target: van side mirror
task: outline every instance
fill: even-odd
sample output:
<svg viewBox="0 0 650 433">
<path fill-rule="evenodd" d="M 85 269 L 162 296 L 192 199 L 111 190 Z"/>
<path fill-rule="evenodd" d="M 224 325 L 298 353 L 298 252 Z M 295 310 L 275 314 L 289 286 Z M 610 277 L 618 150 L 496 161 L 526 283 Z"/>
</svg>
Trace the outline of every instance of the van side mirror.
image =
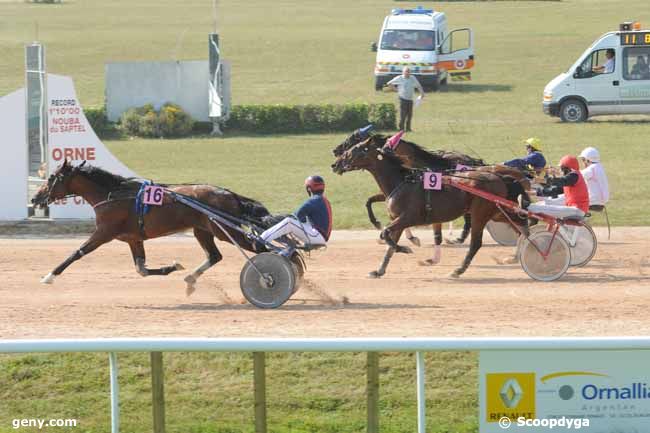
<svg viewBox="0 0 650 433">
<path fill-rule="evenodd" d="M 377 42 L 372 42 L 371 45 L 371 51 L 373 52 L 377 52 L 378 49 Z"/>
<path fill-rule="evenodd" d="M 573 75 L 574 78 L 581 78 L 583 74 L 583 71 L 581 66 L 578 66 L 575 71 Z"/>
</svg>

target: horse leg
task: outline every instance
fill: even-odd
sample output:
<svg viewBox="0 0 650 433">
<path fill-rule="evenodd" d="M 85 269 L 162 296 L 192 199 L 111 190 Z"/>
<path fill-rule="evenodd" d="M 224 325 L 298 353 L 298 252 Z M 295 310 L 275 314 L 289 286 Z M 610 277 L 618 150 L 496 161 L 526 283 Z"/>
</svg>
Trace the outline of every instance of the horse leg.
<svg viewBox="0 0 650 433">
<path fill-rule="evenodd" d="M 421 246 L 421 242 L 419 238 L 413 235 L 409 227 L 404 230 L 404 233 L 409 241 L 413 244 L 419 247 Z"/>
<path fill-rule="evenodd" d="M 478 213 L 483 210 L 479 207 L 479 212 L 472 212 L 471 238 L 470 247 L 460 267 L 454 270 L 449 276 L 453 278 L 457 278 L 464 273 L 469 266 L 473 258 L 482 245 L 482 239 L 484 227 L 490 219 L 493 212 L 482 212 L 479 216 Z"/>
<path fill-rule="evenodd" d="M 441 254 L 441 245 L 443 237 L 442 232 L 442 224 L 438 223 L 433 225 L 435 245 L 434 243 L 434 253 L 432 258 L 420 262 L 420 265 L 427 266 L 435 265 L 440 262 Z"/>
<path fill-rule="evenodd" d="M 172 265 L 159 268 L 149 269 L 146 266 L 146 258 L 144 246 L 142 240 L 136 240 L 128 242 L 136 268 L 137 273 L 144 277 L 148 276 L 157 275 L 165 276 L 175 271 L 185 269 L 181 264 L 174 262 Z"/>
<path fill-rule="evenodd" d="M 372 209 L 372 204 L 379 202 L 385 202 L 385 195 L 382 193 L 380 193 L 375 195 L 368 198 L 366 203 L 366 207 L 369 219 L 376 229 L 381 230 L 381 224 L 376 218 Z"/>
<path fill-rule="evenodd" d="M 448 239 L 446 243 L 453 244 L 463 244 L 470 233 L 471 229 L 471 214 L 467 213 L 464 216 L 464 223 L 462 231 L 459 237 L 455 239 Z"/>
<path fill-rule="evenodd" d="M 48 284 L 52 284 L 56 276 L 60 275 L 64 270 L 74 262 L 93 251 L 102 245 L 113 240 L 115 236 L 113 231 L 105 230 L 95 230 L 95 231 L 88 240 L 81 245 L 81 247 L 72 254 L 63 262 L 45 277 L 41 279 L 41 283 Z"/>
<path fill-rule="evenodd" d="M 190 275 L 186 276 L 184 280 L 187 284 L 186 291 L 186 295 L 189 296 L 195 291 L 195 285 L 199 277 L 212 266 L 221 261 L 223 257 L 216 246 L 212 233 L 210 232 L 195 228 L 194 231 L 194 235 L 206 254 L 207 258 L 205 262 L 195 269 Z"/>
<path fill-rule="evenodd" d="M 400 218 L 398 217 L 386 228 L 382 232 L 382 237 L 386 242 L 387 246 L 387 250 L 378 270 L 370 272 L 369 276 L 372 278 L 379 278 L 385 274 L 388 265 L 395 252 L 406 253 L 412 253 L 412 251 L 409 247 L 399 246 L 397 243 L 402 234 L 403 228 L 400 223 Z"/>
</svg>

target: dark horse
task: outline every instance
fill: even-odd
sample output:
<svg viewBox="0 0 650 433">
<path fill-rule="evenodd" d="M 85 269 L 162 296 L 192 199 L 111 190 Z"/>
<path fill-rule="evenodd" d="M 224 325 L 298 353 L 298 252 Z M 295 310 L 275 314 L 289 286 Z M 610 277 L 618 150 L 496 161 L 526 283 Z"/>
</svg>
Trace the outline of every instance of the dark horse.
<svg viewBox="0 0 650 433">
<path fill-rule="evenodd" d="M 379 277 L 383 275 L 394 252 L 408 252 L 409 249 L 396 245 L 404 229 L 413 226 L 451 221 L 469 211 L 472 219 L 470 247 L 461 266 L 454 270 L 451 276 L 457 277 L 464 273 L 476 253 L 482 245 L 482 235 L 485 224 L 500 212 L 494 203 L 466 192 L 449 184 L 450 180 L 476 187 L 499 196 L 510 198 L 525 194 L 530 185 L 525 178 L 520 181 L 509 176 L 503 176 L 487 171 L 470 171 L 457 173 L 452 176 L 444 176 L 445 180 L 441 191 L 433 191 L 433 206 L 428 210 L 421 180 L 414 179 L 414 171 L 405 166 L 402 160 L 391 152 L 387 152 L 362 142 L 347 151 L 337 159 L 333 169 L 339 175 L 349 171 L 365 169 L 373 175 L 382 192 L 387 198 L 387 208 L 392 221 L 383 230 L 381 236 L 387 243 L 388 248 L 379 269 L 371 273 L 371 277 Z M 511 215 L 514 221 L 525 227 L 527 221 L 515 215 Z"/>
<path fill-rule="evenodd" d="M 188 295 L 194 291 L 197 278 L 212 266 L 222 260 L 222 256 L 214 241 L 214 236 L 223 241 L 230 242 L 228 236 L 211 222 L 206 215 L 177 202 L 165 194 L 162 206 L 150 206 L 150 210 L 144 215 L 141 223 L 135 208 L 136 195 L 141 187 L 143 181 L 121 177 L 85 163 L 75 167 L 65 161 L 39 190 L 32 202 L 42 206 L 67 196 L 80 196 L 94 208 L 96 219 L 96 229 L 89 239 L 76 251 L 43 279 L 42 283 L 50 283 L 72 263 L 104 244 L 116 239 L 128 243 L 138 273 L 143 276 L 156 275 L 167 275 L 184 267 L 176 263 L 157 269 L 148 269 L 145 265 L 144 240 L 168 235 L 192 228 L 195 237 L 207 255 L 207 260 L 185 279 Z M 177 185 L 165 187 L 172 191 L 188 196 L 216 209 L 266 228 L 270 225 L 264 222 L 267 218 L 272 219 L 267 209 L 260 203 L 222 188 L 206 185 Z M 225 229 L 240 246 L 252 252 L 259 252 L 251 240 L 237 230 Z"/>
<path fill-rule="evenodd" d="M 423 148 L 415 143 L 400 139 L 392 149 L 404 162 L 408 168 L 424 168 L 436 171 L 454 170 L 459 164 L 468 167 L 474 167 L 485 166 L 485 162 L 481 159 L 472 157 L 455 151 L 431 151 Z M 384 148 L 389 136 L 364 132 L 368 127 L 355 131 L 333 150 L 334 155 L 339 157 L 347 150 L 363 141 L 369 145 L 378 148 Z M 381 224 L 376 218 L 372 209 L 374 203 L 385 201 L 386 197 L 382 192 L 367 198 L 366 207 L 369 219 L 377 229 L 381 229 Z M 435 244 L 434 258 L 426 260 L 423 264 L 437 264 L 440 259 L 440 246 L 442 242 L 442 224 L 433 224 Z M 458 242 L 462 243 L 468 235 L 471 226 L 469 213 L 464 215 L 465 222 L 461 236 L 451 243 Z M 419 239 L 413 235 L 409 229 L 405 229 L 405 235 L 411 242 L 419 246 Z"/>
</svg>

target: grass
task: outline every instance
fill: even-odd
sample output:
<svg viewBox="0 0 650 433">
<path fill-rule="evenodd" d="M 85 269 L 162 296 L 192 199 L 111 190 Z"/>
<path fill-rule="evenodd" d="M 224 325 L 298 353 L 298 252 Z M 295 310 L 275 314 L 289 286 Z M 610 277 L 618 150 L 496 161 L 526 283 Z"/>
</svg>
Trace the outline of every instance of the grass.
<svg viewBox="0 0 650 433">
<path fill-rule="evenodd" d="M 565 125 L 540 113 L 543 85 L 571 65 L 595 38 L 632 17 L 650 25 L 648 0 L 569 0 L 561 2 L 461 2 L 433 4 L 448 13 L 451 28 L 469 26 L 475 30 L 477 64 L 471 83 L 451 84 L 444 92 L 429 94 L 415 114 L 414 131 L 408 138 L 431 148 L 455 149 L 500 162 L 524 151 L 520 141 L 530 136 L 541 137 L 550 162 L 591 144 L 601 150 L 613 192 L 609 215 L 615 225 L 646 225 L 650 186 L 645 173 L 649 153 L 646 144 L 650 129 L 647 117 L 605 118 L 580 125 Z M 395 96 L 373 91 L 371 41 L 376 39 L 383 16 L 396 4 L 388 0 L 330 1 L 262 0 L 220 0 L 218 23 L 224 54 L 233 64 L 233 103 L 381 102 L 395 100 Z M 62 4 L 34 4 L 17 0 L 0 0 L 0 95 L 24 85 L 23 45 L 37 38 L 46 44 L 48 70 L 73 77 L 83 105 L 102 105 L 104 98 L 104 64 L 113 61 L 200 59 L 207 58 L 207 33 L 212 30 L 211 1 L 64 0 Z M 310 173 L 326 174 L 337 228 L 368 227 L 362 203 L 377 189 L 366 173 L 352 173 L 339 178 L 330 174 L 331 150 L 345 134 L 318 134 L 314 135 L 201 137 L 183 140 L 126 140 L 106 142 L 111 150 L 139 174 L 164 182 L 206 182 L 222 185 L 259 199 L 274 211 L 292 210 L 304 196 L 302 181 Z M 364 431 L 365 407 L 362 354 L 280 354 L 269 357 L 269 421 L 273 432 Z M 78 417 L 81 423 L 76 432 L 101 432 L 109 430 L 107 364 L 105 355 L 21 355 L 0 357 L 0 432 L 12 431 L 11 418 Z M 167 413 L 170 432 L 252 432 L 251 360 L 249 355 L 165 354 L 167 373 Z M 429 432 L 477 432 L 477 378 L 475 354 L 427 354 L 428 371 Z M 382 432 L 413 432 L 415 414 L 413 356 L 389 353 L 382 357 Z M 123 432 L 150 430 L 148 358 L 143 354 L 121 355 Z"/>
<path fill-rule="evenodd" d="M 309 433 L 364 432 L 366 416 L 365 375 L 366 353 L 333 354 L 329 353 L 298 353 L 294 354 L 268 354 L 267 359 L 267 377 L 268 421 L 270 431 L 280 433 Z M 56 428 L 62 432 L 104 432 L 110 429 L 108 361 L 104 354 L 0 355 L 0 433 L 12 431 L 12 419 L 35 418 L 78 419 L 77 428 Z M 252 356 L 248 354 L 164 353 L 167 432 L 231 433 L 253 432 Z M 477 432 L 477 357 L 473 353 L 427 353 L 425 360 L 428 373 L 426 387 L 429 433 Z M 415 360 L 414 354 L 386 353 L 380 356 L 380 425 L 383 432 L 392 433 L 416 431 Z M 124 432 L 151 431 L 151 384 L 148 353 L 119 354 L 120 373 L 121 427 Z"/>
<path fill-rule="evenodd" d="M 497 163 L 524 152 L 520 141 L 532 135 L 542 138 L 548 159 L 556 163 L 564 153 L 577 153 L 588 144 L 600 148 L 613 191 L 610 212 L 614 225 L 646 225 L 650 182 L 644 182 L 644 162 L 649 154 L 643 139 L 650 131 L 646 117 L 604 118 L 580 125 L 566 125 L 541 114 L 541 95 L 544 85 L 558 73 L 568 68 L 595 38 L 631 17 L 650 24 L 650 12 L 644 0 L 604 0 L 597 3 L 587 0 L 558 2 L 456 2 L 434 5 L 448 13 L 451 28 L 471 25 L 475 32 L 477 63 L 471 83 L 451 83 L 445 92 L 430 94 L 415 115 L 414 130 L 408 138 L 431 148 L 457 149 Z M 383 15 L 396 4 L 388 0 L 299 2 L 254 0 L 246 3 L 220 0 L 218 23 L 225 55 L 233 64 L 233 103 L 296 103 L 370 101 L 394 101 L 395 95 L 374 92 L 372 83 L 373 55 L 368 46 L 377 36 Z M 73 76 L 83 105 L 102 104 L 104 63 L 118 61 L 206 58 L 207 33 L 213 29 L 211 1 L 163 2 L 117 0 L 112 2 L 69 0 L 59 5 L 0 2 L 2 39 L 0 45 L 4 61 L 0 68 L 0 95 L 23 84 L 22 44 L 35 38 L 37 22 L 39 39 L 47 45 L 49 71 Z M 301 182 L 310 173 L 326 174 L 338 228 L 369 227 L 362 207 L 367 195 L 377 190 L 369 176 L 358 173 L 335 179 L 328 168 L 333 159 L 328 151 L 342 140 L 344 133 L 297 136 L 229 136 L 223 139 L 201 138 L 172 141 L 149 140 L 107 141 L 109 148 L 141 175 L 164 181 L 190 180 L 217 183 L 262 200 L 271 210 L 292 210 L 303 197 Z"/>
</svg>

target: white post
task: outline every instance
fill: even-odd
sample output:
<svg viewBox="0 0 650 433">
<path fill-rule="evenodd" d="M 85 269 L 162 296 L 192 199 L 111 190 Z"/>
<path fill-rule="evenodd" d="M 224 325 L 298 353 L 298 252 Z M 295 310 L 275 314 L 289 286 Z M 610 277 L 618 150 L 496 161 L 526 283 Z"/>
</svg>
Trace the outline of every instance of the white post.
<svg viewBox="0 0 650 433">
<path fill-rule="evenodd" d="M 110 378 L 111 406 L 111 433 L 119 433 L 119 393 L 118 370 L 118 364 L 116 352 L 109 352 Z"/>
<path fill-rule="evenodd" d="M 424 383 L 425 385 L 425 371 L 424 356 L 422 352 L 416 352 L 417 387 L 417 411 L 418 429 L 418 433 L 425 433 L 426 431 L 425 409 L 426 405 L 425 390 Z"/>
</svg>

